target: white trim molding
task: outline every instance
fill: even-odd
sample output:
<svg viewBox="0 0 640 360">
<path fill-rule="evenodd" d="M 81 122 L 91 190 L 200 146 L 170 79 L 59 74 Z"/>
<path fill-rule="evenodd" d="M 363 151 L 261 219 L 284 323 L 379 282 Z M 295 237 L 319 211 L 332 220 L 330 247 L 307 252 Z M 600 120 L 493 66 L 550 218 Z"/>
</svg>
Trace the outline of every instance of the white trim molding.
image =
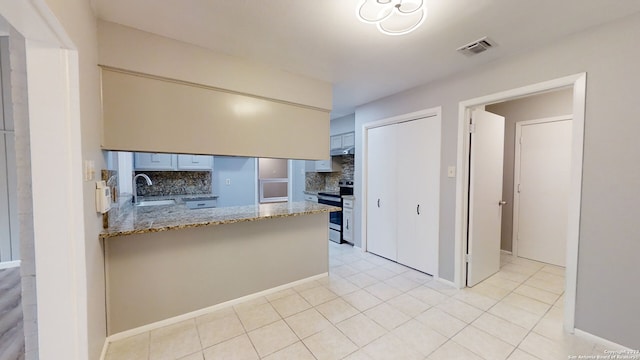
<svg viewBox="0 0 640 360">
<path fill-rule="evenodd" d="M 577 276 L 578 251 L 582 182 L 582 168 L 586 96 L 586 73 L 580 73 L 560 78 L 522 87 L 468 100 L 459 103 L 457 162 L 458 175 L 456 179 L 455 243 L 455 267 L 454 283 L 460 287 L 465 287 L 466 281 L 465 263 L 467 223 L 469 167 L 469 142 L 470 138 L 468 122 L 471 109 L 477 107 L 515 99 L 564 88 L 573 87 L 573 115 L 571 181 L 569 199 L 565 295 L 564 327 L 569 333 L 574 331 Z"/>
</svg>

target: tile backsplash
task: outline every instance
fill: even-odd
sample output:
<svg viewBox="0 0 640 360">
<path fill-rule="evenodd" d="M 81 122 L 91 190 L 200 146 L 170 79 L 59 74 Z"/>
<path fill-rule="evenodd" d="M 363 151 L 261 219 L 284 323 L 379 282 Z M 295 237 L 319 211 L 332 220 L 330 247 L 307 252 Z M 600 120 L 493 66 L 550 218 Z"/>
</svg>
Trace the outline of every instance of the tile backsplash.
<svg viewBox="0 0 640 360">
<path fill-rule="evenodd" d="M 305 190 L 310 191 L 335 191 L 339 190 L 338 182 L 342 179 L 352 180 L 354 176 L 354 155 L 344 155 L 339 157 L 340 159 L 342 171 L 338 172 L 325 173 L 311 172 L 307 172 L 305 179 Z"/>
<path fill-rule="evenodd" d="M 136 174 L 143 173 L 149 176 L 154 185 L 148 186 L 144 180 L 139 178 L 136 184 L 138 196 L 156 196 L 179 195 L 212 194 L 212 175 L 211 171 L 145 171 L 143 172 L 135 172 Z"/>
</svg>

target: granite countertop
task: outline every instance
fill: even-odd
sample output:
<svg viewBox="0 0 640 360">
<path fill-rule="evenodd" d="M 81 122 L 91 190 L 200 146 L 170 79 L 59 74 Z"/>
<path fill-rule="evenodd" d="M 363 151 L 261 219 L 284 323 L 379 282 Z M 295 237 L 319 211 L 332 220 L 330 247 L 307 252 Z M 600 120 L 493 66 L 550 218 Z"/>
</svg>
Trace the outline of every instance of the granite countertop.
<svg viewBox="0 0 640 360">
<path fill-rule="evenodd" d="M 174 205 L 162 205 L 142 207 L 129 206 L 120 210 L 118 218 L 111 222 L 109 227 L 100 234 L 100 239 L 106 239 L 111 237 L 152 232 L 156 232 L 194 227 L 209 226 L 284 217 L 322 213 L 326 212 L 339 211 L 341 208 L 306 201 L 287 203 L 278 203 L 229 207 L 198 209 L 190 209 L 178 198 Z M 159 200 L 160 197 L 154 197 L 153 200 Z M 161 197 L 165 198 L 176 198 L 178 197 Z"/>
</svg>

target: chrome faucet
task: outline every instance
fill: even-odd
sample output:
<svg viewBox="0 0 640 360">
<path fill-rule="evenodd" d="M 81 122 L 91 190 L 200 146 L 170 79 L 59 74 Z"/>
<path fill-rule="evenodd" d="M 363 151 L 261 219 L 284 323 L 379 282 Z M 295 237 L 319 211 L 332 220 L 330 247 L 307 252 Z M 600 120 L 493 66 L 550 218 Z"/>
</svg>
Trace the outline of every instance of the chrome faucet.
<svg viewBox="0 0 640 360">
<path fill-rule="evenodd" d="M 132 182 L 133 202 L 133 204 L 137 204 L 137 190 L 136 181 L 139 177 L 143 177 L 146 181 L 147 185 L 151 186 L 152 182 L 150 178 L 145 174 L 141 174 L 134 175 Z"/>
</svg>

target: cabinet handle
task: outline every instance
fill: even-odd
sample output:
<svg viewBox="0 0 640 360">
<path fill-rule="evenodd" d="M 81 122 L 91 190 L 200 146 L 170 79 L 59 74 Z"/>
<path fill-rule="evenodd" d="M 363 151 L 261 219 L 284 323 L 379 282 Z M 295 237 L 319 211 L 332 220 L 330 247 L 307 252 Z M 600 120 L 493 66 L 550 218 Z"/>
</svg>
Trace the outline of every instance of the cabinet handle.
<svg viewBox="0 0 640 360">
<path fill-rule="evenodd" d="M 380 199 L 378 199 L 377 202 L 377 207 L 380 208 Z"/>
<path fill-rule="evenodd" d="M 417 207 L 416 212 L 417 210 L 417 215 L 420 215 L 420 204 L 418 204 Z"/>
<path fill-rule="evenodd" d="M 346 229 L 349 230 L 349 221 L 347 218 L 346 223 Z"/>
</svg>

